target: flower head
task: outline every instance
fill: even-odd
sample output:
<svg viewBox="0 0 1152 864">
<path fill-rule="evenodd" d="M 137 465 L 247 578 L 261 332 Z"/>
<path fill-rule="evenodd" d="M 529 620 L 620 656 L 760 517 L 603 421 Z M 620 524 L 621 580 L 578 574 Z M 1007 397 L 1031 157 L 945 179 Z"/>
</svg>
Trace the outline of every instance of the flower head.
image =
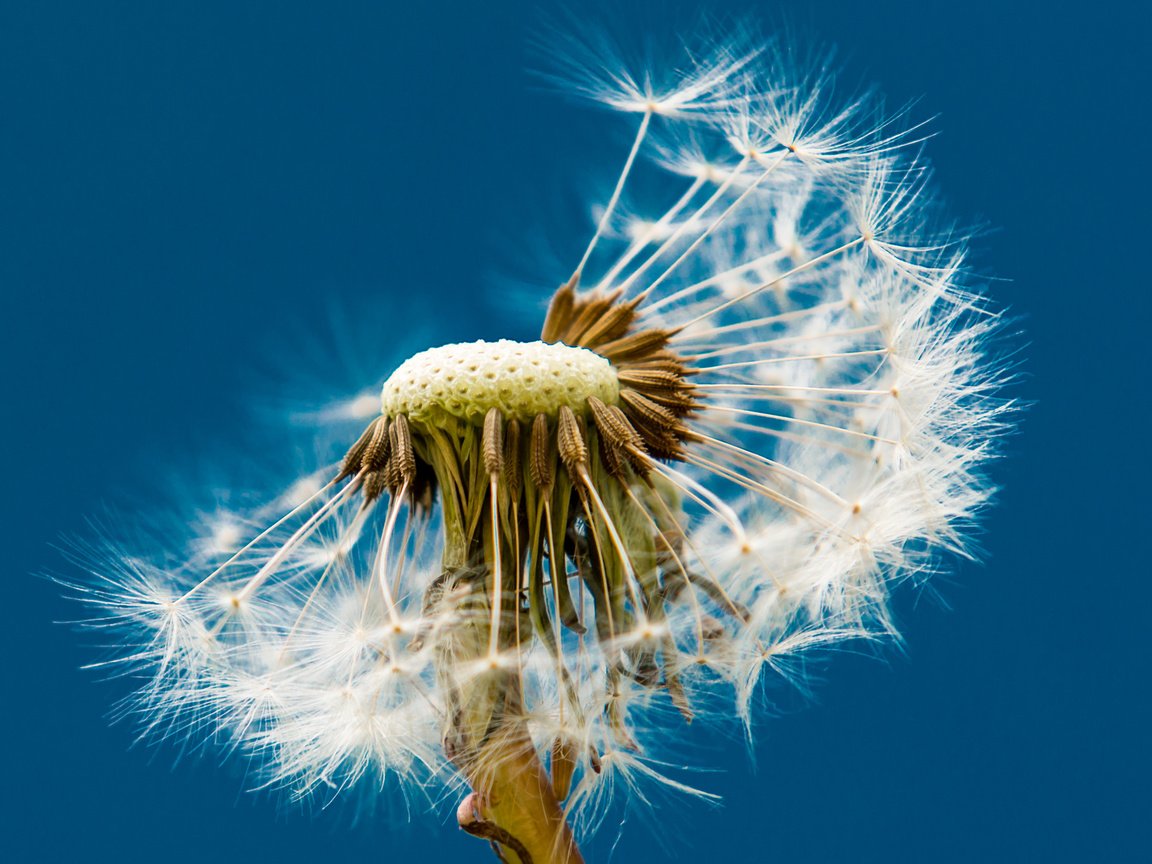
<svg viewBox="0 0 1152 864">
<path fill-rule="evenodd" d="M 472 786 L 460 824 L 520 855 L 531 847 L 574 850 L 565 817 L 586 829 L 602 814 L 607 792 L 653 781 L 683 787 L 660 771 L 661 740 L 673 712 L 688 720 L 718 711 L 750 719 L 755 684 L 766 675 L 795 676 L 789 657 L 839 640 L 892 632 L 886 601 L 893 585 L 937 568 L 937 549 L 964 553 L 963 529 L 989 497 L 982 474 L 1008 407 L 995 396 L 1003 374 L 984 354 L 997 320 L 966 285 L 961 237 L 932 231 L 926 167 L 899 146 L 908 139 L 865 98 L 833 107 L 827 76 L 788 80 L 757 51 L 725 48 L 693 56 L 673 76 L 637 77 L 618 70 L 601 46 L 577 89 L 640 119 L 624 168 L 575 273 L 554 293 L 537 342 L 473 342 L 423 350 L 397 368 L 383 386 L 380 409 L 342 459 L 277 511 L 230 517 L 173 563 L 123 563 L 85 593 L 131 646 L 120 662 L 149 675 L 136 707 L 151 727 L 224 731 L 267 766 L 269 781 L 307 792 L 357 783 Z M 660 178 L 669 200 L 654 212 L 628 194 L 630 178 L 642 170 Z"/>
</svg>

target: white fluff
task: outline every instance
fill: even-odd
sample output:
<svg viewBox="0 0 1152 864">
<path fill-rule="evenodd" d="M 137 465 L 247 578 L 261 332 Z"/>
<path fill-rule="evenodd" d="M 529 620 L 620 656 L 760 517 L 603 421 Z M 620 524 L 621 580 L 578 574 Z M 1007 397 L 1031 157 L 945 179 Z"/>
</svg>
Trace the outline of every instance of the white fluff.
<svg viewBox="0 0 1152 864">
<path fill-rule="evenodd" d="M 999 323 L 968 284 L 962 235 L 937 227 L 925 166 L 907 145 L 916 138 L 868 96 L 835 103 L 827 73 L 791 75 L 772 47 L 747 49 L 745 37 L 650 71 L 620 69 L 605 43 L 586 40 L 563 66 L 578 93 L 626 113 L 636 137 L 581 262 L 582 285 L 621 288 L 640 303 L 643 324 L 673 330 L 672 348 L 690 357 L 704 410 L 690 422 L 698 436 L 684 463 L 660 467 L 653 492 L 682 510 L 684 567 L 708 576 L 726 597 L 691 587 L 665 622 L 641 621 L 628 641 L 662 646 L 699 718 L 752 717 L 757 683 L 766 674 L 794 677 L 787 658 L 843 639 L 889 634 L 888 597 L 895 584 L 940 568 L 939 551 L 966 554 L 965 531 L 992 491 L 982 472 L 1012 407 L 996 397 L 1005 374 L 986 349 Z M 149 728 L 163 734 L 222 730 L 267 767 L 269 781 L 307 792 L 367 784 L 454 788 L 461 780 L 440 746 L 445 707 L 435 660 L 438 635 L 451 630 L 449 616 L 428 617 L 420 601 L 439 574 L 440 521 L 421 524 L 387 502 L 360 511 L 342 488 L 308 479 L 281 517 L 263 510 L 220 523 L 186 553 L 117 561 L 83 592 L 127 646 L 119 663 L 150 676 L 134 707 Z M 558 634 L 566 669 L 537 644 L 520 656 L 528 726 L 542 753 L 559 737 L 578 744 L 577 786 L 569 802 L 582 828 L 595 826 L 610 791 L 630 792 L 658 780 L 675 712 L 666 695 L 625 679 L 606 697 L 604 646 L 567 632 Z M 419 354 L 398 369 L 383 390 L 385 412 L 442 410 L 468 420 L 494 406 L 525 420 L 562 399 L 615 401 L 613 374 L 601 357 L 563 346 L 516 347 L 504 342 L 450 346 Z M 718 625 L 725 602 L 746 610 L 746 620 Z M 584 711 L 563 712 L 566 673 Z M 489 667 L 448 669 L 457 679 L 490 675 Z M 634 188 L 661 190 L 658 205 L 631 194 Z M 535 375 L 556 380 L 561 395 L 545 391 Z"/>
</svg>

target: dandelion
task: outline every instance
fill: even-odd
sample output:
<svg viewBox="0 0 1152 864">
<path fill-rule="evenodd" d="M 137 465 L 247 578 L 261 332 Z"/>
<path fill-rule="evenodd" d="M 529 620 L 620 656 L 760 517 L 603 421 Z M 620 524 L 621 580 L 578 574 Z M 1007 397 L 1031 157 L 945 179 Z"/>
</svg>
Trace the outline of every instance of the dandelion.
<svg viewBox="0 0 1152 864">
<path fill-rule="evenodd" d="M 576 838 L 593 832 L 613 796 L 661 788 L 702 795 L 670 774 L 661 758 L 671 723 L 736 714 L 750 725 L 760 680 L 775 676 L 805 684 L 796 657 L 844 639 L 893 634 L 886 603 L 894 584 L 931 574 L 942 550 L 965 555 L 964 531 L 991 494 L 981 472 L 1011 406 L 996 397 L 1005 372 L 985 352 L 999 320 L 967 286 L 962 234 L 937 224 L 915 128 L 903 131 L 871 95 L 835 102 L 828 74 L 788 76 L 777 47 L 712 48 L 654 74 L 631 75 L 591 42 L 565 69 L 581 95 L 639 119 L 622 168 L 575 270 L 551 298 L 537 342 L 476 342 L 431 348 L 411 357 L 388 376 L 373 417 L 339 463 L 301 478 L 254 513 L 216 513 L 185 551 L 157 558 L 121 557 L 81 592 L 128 648 L 110 664 L 146 677 L 131 707 L 152 734 L 224 736 L 263 767 L 267 784 L 330 796 L 355 786 L 460 794 L 459 825 L 490 842 L 504 861 L 580 862 Z M 656 203 L 631 188 L 660 189 Z"/>
</svg>

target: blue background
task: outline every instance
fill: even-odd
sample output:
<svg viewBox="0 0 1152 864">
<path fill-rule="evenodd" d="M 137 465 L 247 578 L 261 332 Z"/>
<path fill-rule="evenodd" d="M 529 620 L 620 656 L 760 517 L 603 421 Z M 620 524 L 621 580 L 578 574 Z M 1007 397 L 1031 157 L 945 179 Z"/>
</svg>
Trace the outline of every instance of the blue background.
<svg viewBox="0 0 1152 864">
<path fill-rule="evenodd" d="M 250 407 L 317 395 L 316 379 L 379 380 L 413 341 L 531 333 L 524 317 L 502 323 L 493 285 L 556 277 L 562 270 L 534 264 L 549 247 L 571 267 L 586 238 L 584 199 L 616 171 L 628 137 L 610 117 L 543 90 L 527 72 L 526 37 L 539 3 L 3 2 L 0 6 L 0 362 L 2 371 L 3 537 L 0 857 L 7 861 L 166 862 L 486 860 L 486 850 L 451 826 L 451 803 L 409 825 L 353 819 L 348 810 L 308 815 L 267 795 L 250 795 L 236 765 L 133 744 L 130 725 L 108 725 L 108 707 L 125 688 L 78 669 L 93 658 L 83 636 L 55 622 L 78 614 L 38 572 L 69 569 L 54 546 L 110 503 L 148 507 L 172 468 L 211 462 L 250 435 Z M 994 476 L 1004 489 L 986 523 L 985 565 L 966 565 L 938 588 L 950 607 L 906 594 L 897 605 L 909 649 L 883 663 L 849 654 L 833 658 L 814 704 L 761 724 L 755 771 L 739 746 L 695 732 L 725 770 L 700 782 L 726 796 L 723 808 L 661 806 L 654 818 L 680 859 L 800 862 L 1152 861 L 1146 825 L 1150 807 L 1148 464 L 1149 354 L 1148 13 L 1134 4 L 831 2 L 709 5 L 720 11 L 750 10 L 842 48 L 850 80 L 876 82 L 895 104 L 923 96 L 918 116 L 941 113 L 929 151 L 954 214 L 995 228 L 975 243 L 977 265 L 1002 277 L 993 298 L 1021 316 L 1026 376 L 1016 395 L 1036 401 Z M 329 363 L 307 332 L 335 308 L 349 312 L 353 363 Z M 613 860 L 658 860 L 666 854 L 633 815 Z M 647 27 L 645 15 L 614 3 L 622 32 Z M 590 860 L 608 860 L 614 830 L 588 848 Z"/>
</svg>

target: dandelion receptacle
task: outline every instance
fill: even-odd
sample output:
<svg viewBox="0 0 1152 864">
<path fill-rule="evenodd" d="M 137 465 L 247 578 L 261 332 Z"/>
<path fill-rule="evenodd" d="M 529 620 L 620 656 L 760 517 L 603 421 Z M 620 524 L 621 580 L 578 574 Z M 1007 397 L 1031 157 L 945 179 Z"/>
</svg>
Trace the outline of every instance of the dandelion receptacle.
<svg viewBox="0 0 1152 864">
<path fill-rule="evenodd" d="M 145 677 L 130 707 L 152 734 L 224 736 L 254 759 L 270 785 L 328 798 L 354 786 L 454 797 L 459 827 L 488 841 L 503 860 L 522 863 L 581 862 L 578 840 L 593 834 L 615 799 L 656 789 L 701 795 L 665 757 L 672 725 L 735 716 L 750 730 L 763 679 L 798 676 L 789 659 L 842 640 L 894 635 L 887 602 L 894 586 L 939 570 L 943 553 L 966 554 L 965 531 L 991 494 L 983 471 L 1013 406 L 998 395 L 1008 373 L 988 348 L 1000 321 L 973 289 L 963 234 L 940 219 L 921 152 L 922 131 L 867 92 L 838 102 L 820 59 L 803 68 L 781 45 L 745 35 L 693 49 L 664 69 L 631 75 L 605 40 L 578 39 L 557 72 L 580 95 L 629 116 L 633 141 L 574 272 L 559 277 L 536 341 L 473 342 L 434 347 L 413 356 L 387 376 L 377 408 L 341 460 L 310 473 L 251 513 L 236 514 L 228 541 L 101 558 L 77 593 L 100 611 L 91 624 L 116 633 L 122 649 L 108 664 Z"/>
</svg>

